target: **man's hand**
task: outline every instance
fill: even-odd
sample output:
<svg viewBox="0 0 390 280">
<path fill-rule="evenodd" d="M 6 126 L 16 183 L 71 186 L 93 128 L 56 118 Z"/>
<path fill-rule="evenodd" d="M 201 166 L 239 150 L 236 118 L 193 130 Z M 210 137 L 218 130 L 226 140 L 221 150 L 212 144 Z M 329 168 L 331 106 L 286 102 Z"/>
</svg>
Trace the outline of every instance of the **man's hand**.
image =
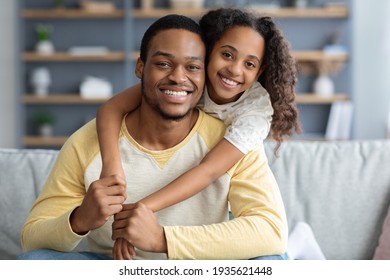
<svg viewBox="0 0 390 280">
<path fill-rule="evenodd" d="M 86 233 L 91 230 L 101 227 L 107 221 L 109 217 L 121 211 L 122 209 L 122 205 L 126 198 L 126 188 L 124 179 L 117 175 L 113 175 L 93 182 L 90 186 L 85 196 L 81 205 L 72 212 L 70 219 L 70 223 L 74 232 L 81 235 Z"/>
<path fill-rule="evenodd" d="M 112 226 L 113 230 L 112 237 L 113 241 L 119 238 L 124 238 L 135 247 L 144 251 L 160 253 L 167 253 L 167 247 L 165 235 L 163 227 L 158 222 L 153 212 L 144 204 L 140 203 L 123 205 L 123 210 L 114 216 L 115 220 Z"/>
</svg>

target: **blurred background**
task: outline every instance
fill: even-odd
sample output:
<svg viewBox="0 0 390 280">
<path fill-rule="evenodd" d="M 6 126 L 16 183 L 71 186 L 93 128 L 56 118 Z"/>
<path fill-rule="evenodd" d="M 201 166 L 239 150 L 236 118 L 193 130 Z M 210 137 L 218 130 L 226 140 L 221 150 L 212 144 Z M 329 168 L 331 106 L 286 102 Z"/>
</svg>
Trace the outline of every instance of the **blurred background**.
<svg viewBox="0 0 390 280">
<path fill-rule="evenodd" d="M 143 31 L 157 18 L 170 13 L 180 13 L 197 19 L 209 9 L 231 6 L 245 7 L 257 13 L 272 16 L 289 41 L 299 67 L 299 79 L 297 87 L 297 100 L 304 133 L 291 138 L 318 141 L 380 139 L 389 138 L 390 110 L 390 0 L 351 0 L 337 1 L 315 0 L 184 0 L 180 1 L 166 0 L 143 0 L 139 1 L 123 0 L 1 0 L 0 15 L 0 100 L 0 148 L 42 148 L 59 149 L 70 134 L 95 116 L 97 108 L 109 97 L 125 88 L 138 82 L 134 75 L 134 65 Z"/>
</svg>

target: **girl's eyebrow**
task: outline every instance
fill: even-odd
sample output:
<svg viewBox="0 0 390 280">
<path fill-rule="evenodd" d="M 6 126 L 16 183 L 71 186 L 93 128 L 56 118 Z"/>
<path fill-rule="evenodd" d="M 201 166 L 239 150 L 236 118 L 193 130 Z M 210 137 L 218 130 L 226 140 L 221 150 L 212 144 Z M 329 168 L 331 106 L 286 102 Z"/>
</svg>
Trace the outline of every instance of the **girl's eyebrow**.
<svg viewBox="0 0 390 280">
<path fill-rule="evenodd" d="M 223 48 L 227 48 L 233 51 L 233 52 L 237 52 L 235 53 L 239 52 L 236 48 L 230 45 L 224 45 L 220 47 Z M 254 59 L 258 61 L 260 64 L 261 62 L 261 60 L 255 55 L 249 55 L 247 56 L 251 59 Z"/>
</svg>

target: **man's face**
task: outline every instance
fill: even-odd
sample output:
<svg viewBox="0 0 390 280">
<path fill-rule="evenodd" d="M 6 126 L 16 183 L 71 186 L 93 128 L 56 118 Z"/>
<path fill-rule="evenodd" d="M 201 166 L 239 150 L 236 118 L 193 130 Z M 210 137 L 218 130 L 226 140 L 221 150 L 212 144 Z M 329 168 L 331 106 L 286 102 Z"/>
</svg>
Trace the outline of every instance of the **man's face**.
<svg viewBox="0 0 390 280">
<path fill-rule="evenodd" d="M 196 34 L 186 30 L 176 29 L 168 29 L 160 32 L 150 41 L 145 65 L 141 60 L 137 61 L 136 75 L 141 78 L 143 95 L 146 102 L 152 109 L 160 113 L 160 115 L 166 119 L 173 120 L 179 120 L 188 115 L 197 104 L 203 91 L 205 80 L 205 47 L 200 37 Z"/>
</svg>

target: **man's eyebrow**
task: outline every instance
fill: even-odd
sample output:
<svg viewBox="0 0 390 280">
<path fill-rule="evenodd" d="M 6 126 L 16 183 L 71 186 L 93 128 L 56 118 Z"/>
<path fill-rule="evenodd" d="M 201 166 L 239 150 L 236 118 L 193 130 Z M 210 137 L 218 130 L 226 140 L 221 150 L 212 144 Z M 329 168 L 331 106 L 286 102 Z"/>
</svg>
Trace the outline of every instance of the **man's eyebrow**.
<svg viewBox="0 0 390 280">
<path fill-rule="evenodd" d="M 235 52 L 238 52 L 238 50 L 234 47 L 230 45 L 224 45 L 220 47 L 223 48 L 228 48 Z M 255 55 L 248 55 L 249 58 L 258 60 L 260 62 L 262 61 Z"/>
<path fill-rule="evenodd" d="M 153 55 L 152 53 L 152 57 L 161 56 L 162 56 L 170 58 L 174 58 L 174 55 L 172 54 L 160 51 L 156 51 Z"/>
<path fill-rule="evenodd" d="M 161 56 L 169 58 L 175 58 L 175 56 L 173 54 L 164 52 L 162 51 L 156 51 L 153 55 L 152 53 L 152 57 Z M 204 59 L 203 57 L 195 56 L 188 56 L 184 58 L 187 60 L 198 60 L 202 62 L 204 61 Z"/>
</svg>

